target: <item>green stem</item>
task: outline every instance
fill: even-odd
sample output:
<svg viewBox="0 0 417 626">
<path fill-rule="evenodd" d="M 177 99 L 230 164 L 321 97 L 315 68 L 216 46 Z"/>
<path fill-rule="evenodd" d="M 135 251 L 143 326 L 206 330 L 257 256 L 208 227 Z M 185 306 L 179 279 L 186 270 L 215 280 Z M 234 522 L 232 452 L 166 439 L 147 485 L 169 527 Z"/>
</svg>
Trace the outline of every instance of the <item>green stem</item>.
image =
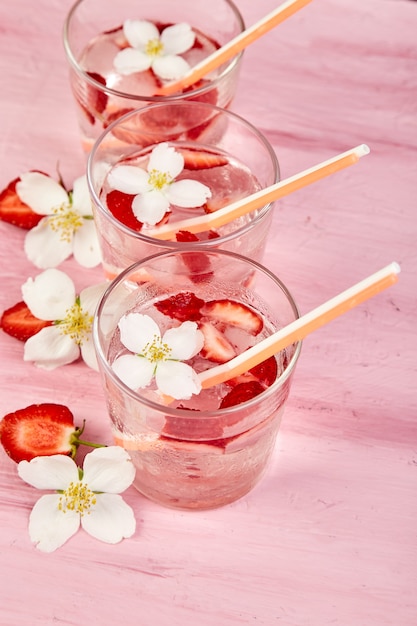
<svg viewBox="0 0 417 626">
<path fill-rule="evenodd" d="M 94 448 L 107 447 L 107 445 L 106 444 L 102 444 L 85 441 L 77 438 L 75 438 L 75 443 L 79 445 L 83 445 Z"/>
</svg>

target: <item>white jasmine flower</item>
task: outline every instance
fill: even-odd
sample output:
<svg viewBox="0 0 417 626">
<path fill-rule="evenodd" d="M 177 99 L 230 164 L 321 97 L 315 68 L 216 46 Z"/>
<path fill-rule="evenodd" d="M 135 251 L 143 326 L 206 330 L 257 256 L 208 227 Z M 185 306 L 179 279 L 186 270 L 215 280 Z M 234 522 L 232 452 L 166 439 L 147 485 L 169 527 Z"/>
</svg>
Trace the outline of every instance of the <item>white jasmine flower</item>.
<svg viewBox="0 0 417 626">
<path fill-rule="evenodd" d="M 181 173 L 184 167 L 184 157 L 172 147 L 164 142 L 159 144 L 152 150 L 146 170 L 132 165 L 121 165 L 112 169 L 107 180 L 111 187 L 127 194 L 135 195 L 132 205 L 132 210 L 137 219 L 141 222 L 151 225 L 156 225 L 170 208 L 170 204 L 190 208 L 202 206 L 211 195 L 209 187 L 197 181 L 185 179 L 175 181 L 176 177 Z"/>
<path fill-rule="evenodd" d="M 136 524 L 132 508 L 127 505 L 119 494 L 126 490 L 133 482 L 135 474 L 134 466 L 127 452 L 118 446 L 98 448 L 86 455 L 82 471 L 71 458 L 62 454 L 36 457 L 30 461 L 21 461 L 18 465 L 18 475 L 28 484 L 38 489 L 56 491 L 57 493 L 44 495 L 38 500 L 31 512 L 29 522 L 29 537 L 39 550 L 46 552 L 52 552 L 61 546 L 82 527 L 90 535 L 104 542 L 113 544 L 131 536 L 135 533 Z"/>
<path fill-rule="evenodd" d="M 204 341 L 202 332 L 198 329 L 196 323 L 189 321 L 183 322 L 180 326 L 168 329 L 162 337 L 158 325 L 151 317 L 137 313 L 131 313 L 122 317 L 119 322 L 120 338 L 121 342 L 132 354 L 126 354 L 116 358 L 112 365 L 114 372 L 126 385 L 135 390 L 145 387 L 149 384 L 154 376 L 157 387 L 161 393 L 177 399 L 186 399 L 200 392 L 201 386 L 197 375 L 192 367 L 181 361 L 194 357 L 202 349 Z"/>
<path fill-rule="evenodd" d="M 95 309 L 102 294 L 107 287 L 107 283 L 103 283 L 86 288 L 77 295 L 74 284 L 70 277 L 58 269 L 50 268 L 38 275 L 35 279 L 30 278 L 22 285 L 22 296 L 32 315 L 42 320 L 53 321 L 53 325 L 44 328 L 27 340 L 24 347 L 24 360 L 34 362 L 39 367 L 49 370 L 73 362 L 81 356 L 87 365 L 94 369 L 98 369 L 92 337 L 92 325 Z"/>
<path fill-rule="evenodd" d="M 75 179 L 72 192 L 68 193 L 63 186 L 47 175 L 37 172 L 29 172 L 22 175 L 16 186 L 16 191 L 21 201 L 28 205 L 35 213 L 45 216 L 36 227 L 32 228 L 27 234 L 25 240 L 25 252 L 30 261 L 39 268 L 43 269 L 55 267 L 73 254 L 76 261 L 81 265 L 89 268 L 98 265 L 101 261 L 101 255 L 92 210 L 92 206 L 85 176 Z"/>
<path fill-rule="evenodd" d="M 151 68 L 156 75 L 163 79 L 172 80 L 181 78 L 190 68 L 189 64 L 179 55 L 187 51 L 194 45 L 195 35 L 189 24 L 183 23 L 170 26 L 164 29 L 161 34 L 152 22 L 135 20 L 126 20 L 123 25 L 124 35 L 130 46 L 120 51 L 114 59 L 114 67 L 121 74 L 126 75 L 147 70 Z"/>
</svg>

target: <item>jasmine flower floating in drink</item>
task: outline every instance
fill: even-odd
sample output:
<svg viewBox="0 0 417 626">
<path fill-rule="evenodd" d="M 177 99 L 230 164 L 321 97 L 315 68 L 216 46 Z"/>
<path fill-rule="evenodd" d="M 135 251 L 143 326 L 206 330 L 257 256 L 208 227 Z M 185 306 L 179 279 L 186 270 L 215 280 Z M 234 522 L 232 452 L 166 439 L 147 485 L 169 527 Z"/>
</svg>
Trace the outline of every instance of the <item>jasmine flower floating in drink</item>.
<svg viewBox="0 0 417 626">
<path fill-rule="evenodd" d="M 169 80 L 181 78 L 190 68 L 188 62 L 180 56 L 194 46 L 195 34 L 187 23 L 181 23 L 166 27 L 160 32 L 154 23 L 144 20 L 126 20 L 123 25 L 123 33 L 129 46 L 118 52 L 114 59 L 114 67 L 120 74 L 125 75 L 150 69 L 160 78 Z"/>
<path fill-rule="evenodd" d="M 121 318 L 118 325 L 120 332 L 120 339 L 123 346 L 131 353 L 126 353 L 116 358 L 112 365 L 113 370 L 125 384 L 135 390 L 149 386 L 154 376 L 157 388 L 162 393 L 177 399 L 188 398 L 200 392 L 201 388 L 196 372 L 188 364 L 181 362 L 192 358 L 202 349 L 204 342 L 204 335 L 198 328 L 195 322 L 187 321 L 176 327 L 168 328 L 162 336 L 158 325 L 150 316 L 137 313 L 129 313 Z"/>
<path fill-rule="evenodd" d="M 127 194 L 135 195 L 132 204 L 132 211 L 138 221 L 151 225 L 159 223 L 170 210 L 171 205 L 187 208 L 201 207 L 211 195 L 210 188 L 198 181 L 190 179 L 175 180 L 184 169 L 184 156 L 167 143 L 163 142 L 155 146 L 150 155 L 146 169 L 133 165 L 121 165 L 114 168 L 108 176 L 108 183 L 114 189 Z"/>
</svg>

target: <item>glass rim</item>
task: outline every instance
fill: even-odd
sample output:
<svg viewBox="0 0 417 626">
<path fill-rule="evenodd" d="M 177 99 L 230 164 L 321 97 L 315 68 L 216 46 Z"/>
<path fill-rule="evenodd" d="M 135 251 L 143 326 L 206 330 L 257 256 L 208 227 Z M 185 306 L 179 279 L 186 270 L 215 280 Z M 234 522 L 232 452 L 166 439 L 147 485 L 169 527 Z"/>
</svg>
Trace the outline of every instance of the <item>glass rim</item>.
<svg viewBox="0 0 417 626">
<path fill-rule="evenodd" d="M 95 312 L 93 323 L 92 336 L 97 358 L 106 373 L 120 390 L 134 400 L 148 407 L 154 411 L 172 417 L 184 418 L 188 420 L 193 419 L 193 412 L 186 409 L 173 408 L 153 401 L 130 388 L 115 374 L 104 353 L 101 345 L 99 324 L 98 320 L 107 300 L 111 294 L 130 274 L 135 272 L 141 266 L 154 260 L 182 253 L 195 253 L 195 251 L 181 249 L 177 251 L 166 251 L 148 256 L 124 269 L 117 277 L 112 280 L 100 299 Z M 215 418 L 219 419 L 225 416 L 230 415 L 242 410 L 247 410 L 273 395 L 288 379 L 294 370 L 301 351 L 302 341 L 295 342 L 295 350 L 287 366 L 279 377 L 261 393 L 245 402 L 222 409 L 199 411 L 195 419 L 208 418 Z M 272 280 L 284 294 L 297 320 L 300 316 L 300 312 L 291 293 L 284 283 L 270 270 L 262 264 L 252 259 L 228 250 L 213 250 L 201 248 L 197 251 L 212 254 L 229 257 L 252 266 Z"/>
<path fill-rule="evenodd" d="M 77 0 L 70 9 L 64 21 L 62 38 L 64 50 L 67 58 L 73 70 L 89 84 L 96 89 L 105 93 L 108 95 L 131 100 L 138 103 L 143 102 L 162 103 L 168 100 L 172 102 L 184 100 L 184 92 L 167 96 L 160 95 L 152 96 L 143 96 L 120 91 L 104 85 L 95 79 L 79 65 L 78 61 L 74 54 L 70 44 L 69 29 L 72 18 L 78 7 L 84 0 Z M 235 69 L 240 62 L 245 50 L 243 50 L 226 63 L 222 72 L 206 84 L 195 89 L 191 89 L 186 96 L 187 99 L 192 97 L 204 94 L 217 86 L 219 82 Z M 237 19 L 242 33 L 245 29 L 245 23 L 243 17 L 235 3 L 231 0 L 224 0 L 231 8 Z"/>
<path fill-rule="evenodd" d="M 111 224 L 125 234 L 149 244 L 162 246 L 174 250 L 178 249 L 179 241 L 161 240 L 130 228 L 118 220 L 103 204 L 93 184 L 94 177 L 92 172 L 94 165 L 94 160 L 102 143 L 113 128 L 118 126 L 130 118 L 141 114 L 145 109 L 140 108 L 129 112 L 112 122 L 101 134 L 95 142 L 88 156 L 86 170 L 87 185 L 94 204 L 105 218 L 109 220 Z M 274 174 L 273 184 L 280 182 L 280 168 L 277 156 L 271 144 L 264 134 L 250 122 L 235 112 L 207 103 L 188 101 L 172 101 L 153 103 L 146 107 L 146 113 L 150 110 L 176 105 L 180 106 L 205 108 L 231 118 L 243 125 L 252 132 L 263 145 L 270 157 Z M 244 233 L 264 217 L 266 213 L 270 211 L 275 201 L 272 201 L 261 207 L 255 217 L 242 226 L 231 232 L 212 239 L 193 242 L 180 242 L 186 249 L 200 249 L 203 245 L 209 248 L 214 248 L 237 237 Z"/>
</svg>

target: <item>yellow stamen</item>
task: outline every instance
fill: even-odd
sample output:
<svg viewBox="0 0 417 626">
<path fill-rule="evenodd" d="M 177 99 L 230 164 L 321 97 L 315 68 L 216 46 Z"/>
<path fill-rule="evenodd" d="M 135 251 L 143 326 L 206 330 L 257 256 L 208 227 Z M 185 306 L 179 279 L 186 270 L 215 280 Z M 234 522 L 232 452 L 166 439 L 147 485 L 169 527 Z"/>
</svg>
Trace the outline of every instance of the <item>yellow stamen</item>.
<svg viewBox="0 0 417 626">
<path fill-rule="evenodd" d="M 83 341 L 89 340 L 89 336 L 91 332 L 93 320 L 93 315 L 83 310 L 81 306 L 78 297 L 74 304 L 66 313 L 66 318 L 55 323 L 60 327 L 62 334 L 69 335 L 78 345 L 82 345 Z"/>
<path fill-rule="evenodd" d="M 162 42 L 158 39 L 157 38 L 153 39 L 149 39 L 145 47 L 145 51 L 146 55 L 153 57 L 161 56 L 164 47 Z"/>
<path fill-rule="evenodd" d="M 167 343 L 163 343 L 161 337 L 155 335 L 153 341 L 146 345 L 143 351 L 143 356 L 147 358 L 151 363 L 159 363 L 157 362 L 168 360 L 172 351 L 172 350 Z"/>
<path fill-rule="evenodd" d="M 66 490 L 62 494 L 59 499 L 58 506 L 58 510 L 64 513 L 68 511 L 74 511 L 78 513 L 82 516 L 86 513 L 90 514 L 90 510 L 97 502 L 95 493 L 89 489 L 87 485 L 81 482 L 76 482 L 78 483 L 71 482 Z"/>
<path fill-rule="evenodd" d="M 154 169 L 149 172 L 148 183 L 150 185 L 156 190 L 160 191 L 166 186 L 170 184 L 173 180 L 172 176 L 166 172 L 162 172 Z"/>
<path fill-rule="evenodd" d="M 74 233 L 83 225 L 83 220 L 80 214 L 72 209 L 71 205 L 67 204 L 62 204 L 62 205 L 53 209 L 53 214 L 47 218 L 50 226 L 53 231 L 60 232 L 61 236 L 61 240 L 70 242 Z"/>
</svg>

